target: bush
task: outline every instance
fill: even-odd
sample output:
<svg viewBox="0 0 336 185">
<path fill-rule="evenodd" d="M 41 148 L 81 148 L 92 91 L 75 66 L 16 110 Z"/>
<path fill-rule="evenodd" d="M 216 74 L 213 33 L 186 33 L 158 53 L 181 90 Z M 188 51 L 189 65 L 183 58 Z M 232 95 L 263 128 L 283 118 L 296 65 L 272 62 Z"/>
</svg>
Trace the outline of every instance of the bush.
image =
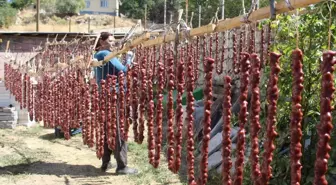
<svg viewBox="0 0 336 185">
<path fill-rule="evenodd" d="M 11 4 L 11 8 L 12 6 L 13 8 L 22 10 L 24 8 L 28 6 L 32 3 L 32 0 L 13 0 Z"/>
<path fill-rule="evenodd" d="M 0 7 L 0 27 L 5 27 L 7 28 L 14 23 L 16 18 L 17 10 L 13 8 L 7 4 L 4 6 Z"/>
<path fill-rule="evenodd" d="M 57 1 L 56 2 L 56 10 L 58 14 L 78 14 L 84 7 L 85 9 L 85 1 L 83 0 L 59 0 Z"/>
<path fill-rule="evenodd" d="M 59 17 L 58 17 L 54 15 L 54 16 L 51 17 L 51 21 L 52 19 L 55 23 L 60 24 L 68 24 L 68 21 Z"/>
</svg>

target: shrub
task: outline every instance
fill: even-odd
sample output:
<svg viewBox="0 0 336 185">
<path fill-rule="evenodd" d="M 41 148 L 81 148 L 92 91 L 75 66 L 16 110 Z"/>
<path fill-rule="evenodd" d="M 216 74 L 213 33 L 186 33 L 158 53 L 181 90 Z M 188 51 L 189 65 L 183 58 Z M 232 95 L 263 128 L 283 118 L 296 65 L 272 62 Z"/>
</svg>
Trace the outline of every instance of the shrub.
<svg viewBox="0 0 336 185">
<path fill-rule="evenodd" d="M 17 10 L 13 8 L 7 4 L 4 6 L 0 7 L 0 27 L 5 27 L 7 28 L 14 23 L 16 18 Z"/>
<path fill-rule="evenodd" d="M 57 13 L 62 14 L 78 14 L 85 6 L 85 1 L 83 0 L 59 0 L 57 1 L 56 2 L 56 9 Z"/>
</svg>

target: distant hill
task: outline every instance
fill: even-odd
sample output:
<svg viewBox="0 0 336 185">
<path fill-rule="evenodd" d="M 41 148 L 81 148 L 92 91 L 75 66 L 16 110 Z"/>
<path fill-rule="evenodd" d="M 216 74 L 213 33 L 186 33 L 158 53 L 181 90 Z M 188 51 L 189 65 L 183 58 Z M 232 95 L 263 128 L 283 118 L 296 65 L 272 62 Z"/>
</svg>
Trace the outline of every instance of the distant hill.
<svg viewBox="0 0 336 185">
<path fill-rule="evenodd" d="M 131 27 L 136 24 L 136 20 L 120 17 L 116 17 L 108 15 L 81 15 L 69 17 L 61 18 L 54 15 L 47 15 L 41 12 L 40 19 L 41 17 L 40 27 L 40 31 L 45 32 L 51 32 L 55 31 L 64 32 L 69 32 L 69 27 L 70 22 L 69 18 L 71 18 L 71 32 L 88 32 L 89 26 L 90 21 L 90 30 L 105 29 L 110 29 L 114 27 L 114 18 L 115 20 L 115 28 L 127 27 Z M 0 29 L 0 30 L 17 31 L 36 31 L 35 11 L 28 9 L 18 12 L 16 20 L 14 24 L 8 28 Z M 89 21 L 90 16 L 91 20 Z"/>
</svg>

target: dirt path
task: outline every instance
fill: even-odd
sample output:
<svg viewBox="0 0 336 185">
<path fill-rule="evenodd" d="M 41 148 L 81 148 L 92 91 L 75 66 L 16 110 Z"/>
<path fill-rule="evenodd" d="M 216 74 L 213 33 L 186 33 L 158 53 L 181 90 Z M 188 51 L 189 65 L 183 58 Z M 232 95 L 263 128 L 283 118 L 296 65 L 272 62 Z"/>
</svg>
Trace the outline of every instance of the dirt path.
<svg viewBox="0 0 336 185">
<path fill-rule="evenodd" d="M 166 163 L 163 163 L 159 169 L 154 169 L 147 161 L 147 153 L 145 145 L 138 145 L 129 141 L 129 165 L 140 170 L 139 175 L 129 176 L 119 176 L 115 175 L 115 169 L 109 169 L 105 174 L 100 172 L 99 168 L 102 162 L 96 158 L 94 151 L 83 145 L 80 135 L 74 137 L 68 141 L 61 139 L 54 139 L 54 129 L 44 129 L 40 127 L 29 128 L 19 127 L 14 130 L 0 130 L 0 184 L 12 185 L 59 185 L 63 184 L 68 185 L 97 185 L 112 184 L 116 185 L 155 184 L 182 184 L 178 176 L 174 175 L 167 170 Z M 113 159 L 111 163 L 116 163 Z"/>
</svg>

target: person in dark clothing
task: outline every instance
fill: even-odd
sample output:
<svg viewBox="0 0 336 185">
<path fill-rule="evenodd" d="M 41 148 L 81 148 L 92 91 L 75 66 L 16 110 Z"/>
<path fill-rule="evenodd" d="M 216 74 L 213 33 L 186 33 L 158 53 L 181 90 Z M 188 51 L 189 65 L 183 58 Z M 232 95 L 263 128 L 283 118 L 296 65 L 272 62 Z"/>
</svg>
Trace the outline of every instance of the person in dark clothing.
<svg viewBox="0 0 336 185">
<path fill-rule="evenodd" d="M 111 154 L 114 153 L 114 158 L 116 159 L 117 165 L 116 174 L 135 174 L 139 172 L 135 169 L 129 168 L 127 165 L 127 143 L 122 139 L 120 135 L 119 124 L 119 119 L 117 119 L 117 129 L 116 144 L 114 152 L 108 147 L 107 140 L 106 132 L 105 131 L 104 145 L 104 154 L 102 158 L 102 164 L 101 169 L 104 173 L 107 169 L 111 158 Z M 128 54 L 126 58 L 127 62 L 125 67 L 116 57 L 112 59 L 103 66 L 95 69 L 97 84 L 100 84 L 100 81 L 107 78 L 107 74 L 113 75 L 117 75 L 122 70 L 125 74 L 128 68 L 131 64 L 133 55 Z M 106 32 L 101 34 L 101 37 L 98 44 L 97 53 L 93 56 L 99 61 L 103 60 L 107 55 L 111 53 L 110 47 L 113 45 L 108 42 L 109 35 Z M 106 123 L 105 125 L 105 129 L 106 131 Z"/>
</svg>

